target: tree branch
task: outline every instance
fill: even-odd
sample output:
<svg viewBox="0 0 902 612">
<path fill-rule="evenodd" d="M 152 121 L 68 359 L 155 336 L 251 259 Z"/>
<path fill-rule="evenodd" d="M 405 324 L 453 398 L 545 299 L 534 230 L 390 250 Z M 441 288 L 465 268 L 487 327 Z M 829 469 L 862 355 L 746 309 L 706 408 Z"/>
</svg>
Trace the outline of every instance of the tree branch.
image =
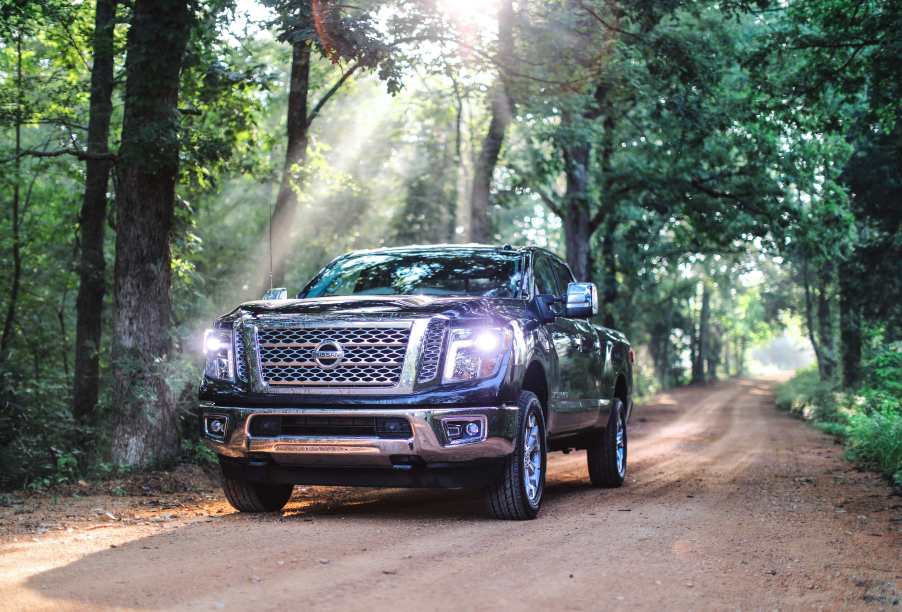
<svg viewBox="0 0 902 612">
<path fill-rule="evenodd" d="M 44 158 L 52 158 L 66 155 L 70 155 L 80 160 L 105 160 L 116 161 L 116 155 L 113 153 L 94 153 L 79 149 L 64 149 L 48 151 L 30 149 L 22 150 L 18 155 L 8 158 L 0 159 L 0 163 L 9 163 L 25 157 Z"/>
<path fill-rule="evenodd" d="M 342 75 L 320 99 L 315 105 L 306 119 L 306 126 L 309 128 L 313 121 L 318 115 L 322 109 L 329 100 L 353 74 L 356 71 L 360 68 L 360 63 L 356 63 L 348 69 Z"/>
<path fill-rule="evenodd" d="M 557 216 L 563 219 L 563 212 L 559 205 L 547 194 L 543 191 L 539 189 L 528 187 L 530 190 L 538 195 L 549 209 Z"/>
<path fill-rule="evenodd" d="M 639 34 L 625 30 L 607 22 L 591 7 L 587 6 L 585 2 L 580 2 L 579 6 L 597 21 L 605 28 L 610 31 L 639 40 L 643 40 L 643 37 Z"/>
<path fill-rule="evenodd" d="M 717 190 L 707 186 L 703 180 L 698 178 L 694 178 L 689 182 L 696 190 L 712 197 L 740 202 L 744 199 L 741 196 Z"/>
</svg>

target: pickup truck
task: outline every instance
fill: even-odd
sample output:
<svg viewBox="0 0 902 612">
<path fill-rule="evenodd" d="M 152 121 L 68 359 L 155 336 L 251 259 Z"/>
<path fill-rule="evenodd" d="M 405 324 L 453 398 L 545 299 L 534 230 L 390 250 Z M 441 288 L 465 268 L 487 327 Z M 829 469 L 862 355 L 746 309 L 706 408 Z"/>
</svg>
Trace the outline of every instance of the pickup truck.
<svg viewBox="0 0 902 612">
<path fill-rule="evenodd" d="M 267 299 L 245 303 L 215 321 L 204 337 L 205 367 L 199 393 L 203 440 L 219 455 L 226 498 L 239 512 L 281 511 L 296 484 L 391 487 L 481 488 L 491 513 L 500 519 L 535 519 L 543 502 L 548 452 L 586 449 L 591 485 L 616 488 L 624 483 L 627 466 L 627 427 L 631 411 L 633 351 L 623 334 L 591 323 L 599 305 L 595 285 L 576 282 L 568 266 L 553 253 L 538 247 L 435 245 L 356 251 L 339 257 L 322 269 L 294 298 Z"/>
</svg>

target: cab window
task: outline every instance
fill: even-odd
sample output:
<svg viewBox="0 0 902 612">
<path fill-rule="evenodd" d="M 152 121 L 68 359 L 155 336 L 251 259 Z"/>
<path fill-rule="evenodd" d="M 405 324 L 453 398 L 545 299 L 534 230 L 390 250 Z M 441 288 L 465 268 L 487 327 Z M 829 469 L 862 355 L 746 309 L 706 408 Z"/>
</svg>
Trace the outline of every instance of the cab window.
<svg viewBox="0 0 902 612">
<path fill-rule="evenodd" d="M 534 254 L 534 266 L 535 288 L 537 294 L 550 294 L 559 295 L 557 280 L 556 276 L 547 257 L 540 254 Z"/>
<path fill-rule="evenodd" d="M 560 296 L 566 294 L 568 285 L 569 283 L 574 282 L 574 280 L 569 268 L 559 260 L 551 259 L 551 265 L 555 273 L 556 279 L 557 292 Z"/>
</svg>

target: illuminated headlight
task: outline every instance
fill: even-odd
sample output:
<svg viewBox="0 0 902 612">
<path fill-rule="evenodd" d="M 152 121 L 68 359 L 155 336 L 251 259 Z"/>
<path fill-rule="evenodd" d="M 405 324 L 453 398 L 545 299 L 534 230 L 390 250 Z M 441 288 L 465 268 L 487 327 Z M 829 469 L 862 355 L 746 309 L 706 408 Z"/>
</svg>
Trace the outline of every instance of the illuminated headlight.
<svg viewBox="0 0 902 612">
<path fill-rule="evenodd" d="M 204 334 L 205 374 L 208 378 L 234 382 L 234 360 L 232 340 L 232 334 L 231 330 L 213 329 L 207 329 Z"/>
<path fill-rule="evenodd" d="M 491 377 L 496 373 L 504 356 L 510 348 L 511 334 L 508 329 L 488 328 L 457 328 L 451 330 L 443 377 L 443 383 L 471 381 Z"/>
</svg>

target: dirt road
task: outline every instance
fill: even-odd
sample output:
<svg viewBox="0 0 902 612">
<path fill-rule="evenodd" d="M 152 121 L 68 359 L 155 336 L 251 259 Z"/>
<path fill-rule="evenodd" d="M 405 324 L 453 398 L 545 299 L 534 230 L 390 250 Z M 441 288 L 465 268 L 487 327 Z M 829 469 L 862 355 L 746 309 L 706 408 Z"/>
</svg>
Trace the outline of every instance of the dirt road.
<svg viewBox="0 0 902 612">
<path fill-rule="evenodd" d="M 0 609 L 138 608 L 304 610 L 411 610 L 532 609 L 577 610 L 628 609 L 899 609 L 902 575 L 902 502 L 877 477 L 856 471 L 841 460 L 841 450 L 830 438 L 774 410 L 770 382 L 745 380 L 663 394 L 635 411 L 631 431 L 629 484 L 618 491 L 589 488 L 584 453 L 552 454 L 546 502 L 539 520 L 523 523 L 497 522 L 485 516 L 478 496 L 462 492 L 388 491 L 317 488 L 300 489 L 281 518 L 232 514 L 218 495 L 177 498 L 170 509 L 149 509 L 136 497 L 58 499 L 52 509 L 28 500 L 23 511 L 0 513 L 3 522 L 39 513 L 46 532 L 32 535 L 9 527 L 0 541 Z M 79 514 L 97 504 L 111 507 L 108 523 Z"/>
</svg>

